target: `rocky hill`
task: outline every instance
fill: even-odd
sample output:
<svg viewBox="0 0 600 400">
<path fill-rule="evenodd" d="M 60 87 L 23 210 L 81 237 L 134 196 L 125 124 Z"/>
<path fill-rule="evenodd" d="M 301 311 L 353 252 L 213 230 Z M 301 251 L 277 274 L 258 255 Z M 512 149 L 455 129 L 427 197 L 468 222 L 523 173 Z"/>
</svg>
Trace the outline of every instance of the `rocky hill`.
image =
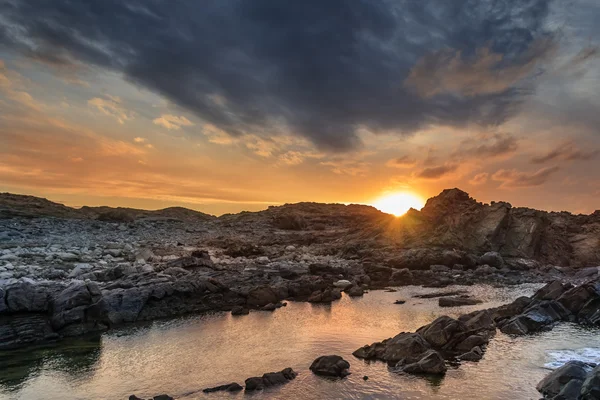
<svg viewBox="0 0 600 400">
<path fill-rule="evenodd" d="M 217 217 L 182 207 L 173 207 L 157 210 L 145 210 L 119 207 L 117 208 L 104 206 L 96 207 L 85 206 L 79 209 L 70 207 L 39 197 L 6 193 L 0 193 L 0 219 L 11 218 L 54 218 L 77 219 L 97 219 L 106 221 L 125 222 L 143 218 L 167 218 L 182 220 L 209 220 Z"/>
<path fill-rule="evenodd" d="M 600 211 L 587 215 L 576 215 L 566 212 L 549 212 L 517 207 L 505 202 L 480 203 L 459 189 L 447 189 L 437 196 L 429 199 L 421 211 L 412 209 L 405 216 L 397 218 L 369 206 L 313 203 L 301 203 L 270 207 L 265 211 L 228 214 L 218 217 L 179 207 L 153 211 L 126 208 L 92 207 L 72 208 L 40 198 L 6 193 L 0 195 L 0 218 L 28 217 L 49 217 L 73 219 L 94 219 L 111 222 L 128 222 L 144 219 L 167 219 L 211 222 L 212 228 L 220 233 L 217 239 L 224 247 L 245 237 L 249 243 L 267 246 L 277 244 L 324 244 L 332 254 L 395 264 L 423 264 L 425 268 L 444 260 L 430 259 L 431 249 L 444 249 L 476 254 L 494 251 L 506 258 L 535 260 L 547 264 L 579 267 L 600 264 Z"/>
</svg>

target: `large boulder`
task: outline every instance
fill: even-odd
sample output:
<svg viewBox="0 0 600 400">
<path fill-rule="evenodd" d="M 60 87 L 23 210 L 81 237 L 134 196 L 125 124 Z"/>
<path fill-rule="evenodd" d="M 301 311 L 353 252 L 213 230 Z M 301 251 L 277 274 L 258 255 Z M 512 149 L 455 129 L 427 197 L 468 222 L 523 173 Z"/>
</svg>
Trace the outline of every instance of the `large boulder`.
<svg viewBox="0 0 600 400">
<path fill-rule="evenodd" d="M 441 348 L 448 344 L 454 336 L 455 334 L 466 331 L 464 323 L 447 316 L 441 316 L 428 325 L 424 326 L 417 330 L 417 333 L 421 335 L 433 348 Z"/>
<path fill-rule="evenodd" d="M 314 360 L 310 367 L 310 369 L 314 374 L 322 376 L 335 377 L 344 377 L 350 374 L 349 370 L 350 364 L 340 356 L 334 355 L 330 355 L 326 356 L 321 356 Z"/>
<path fill-rule="evenodd" d="M 558 298 L 557 302 L 562 305 L 572 313 L 577 314 L 581 309 L 590 299 L 599 297 L 597 293 L 588 286 L 590 285 L 581 285 L 570 289 L 564 293 Z"/>
<path fill-rule="evenodd" d="M 588 375 L 584 381 L 581 388 L 580 395 L 582 400 L 595 400 L 600 399 L 600 366 L 596 366 Z"/>
<path fill-rule="evenodd" d="M 297 374 L 292 368 L 287 368 L 279 372 L 274 372 L 266 373 L 261 377 L 252 377 L 245 380 L 246 391 L 249 392 L 263 389 L 268 387 L 275 386 L 287 383 L 287 382 L 296 378 Z"/>
<path fill-rule="evenodd" d="M 431 348 L 430 344 L 420 335 L 416 333 L 401 333 L 393 338 L 361 347 L 352 354 L 358 358 L 367 359 L 378 359 L 383 361 L 396 363 L 402 360 L 407 360 L 410 362 L 415 362 L 421 358 L 421 356 Z"/>
<path fill-rule="evenodd" d="M 504 267 L 504 260 L 502 256 L 498 253 L 496 252 L 488 252 L 486 253 L 480 257 L 480 263 L 484 265 L 488 265 L 492 267 L 500 269 L 500 268 Z"/>
<path fill-rule="evenodd" d="M 543 380 L 539 382 L 536 388 L 545 398 L 551 398 L 558 395 L 560 393 L 564 386 L 574 379 L 582 381 L 586 380 L 587 375 L 589 368 L 588 364 L 578 361 L 570 361 L 546 376 Z"/>
<path fill-rule="evenodd" d="M 402 371 L 407 373 L 416 374 L 431 374 L 440 375 L 446 373 L 447 369 L 444 359 L 436 350 L 430 350 L 424 353 L 419 361 L 402 366 L 402 360 L 397 367 L 401 367 Z"/>
<path fill-rule="evenodd" d="M 440 297 L 438 303 L 440 307 L 457 307 L 464 306 L 481 304 L 483 302 L 480 300 L 467 297 Z"/>
<path fill-rule="evenodd" d="M 277 303 L 279 300 L 278 296 L 275 290 L 268 286 L 263 286 L 252 289 L 248 294 L 247 301 L 247 305 L 251 307 L 262 307 L 271 304 Z"/>
</svg>

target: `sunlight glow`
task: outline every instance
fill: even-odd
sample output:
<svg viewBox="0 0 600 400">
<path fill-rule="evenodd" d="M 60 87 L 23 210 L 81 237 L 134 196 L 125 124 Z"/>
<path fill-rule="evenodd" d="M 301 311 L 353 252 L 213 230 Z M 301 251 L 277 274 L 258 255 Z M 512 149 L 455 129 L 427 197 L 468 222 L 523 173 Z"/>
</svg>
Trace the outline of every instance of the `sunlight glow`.
<svg viewBox="0 0 600 400">
<path fill-rule="evenodd" d="M 420 210 L 424 205 L 424 200 L 420 197 L 412 193 L 406 192 L 398 192 L 385 195 L 373 201 L 371 205 L 383 212 L 399 216 L 404 215 L 411 207 Z"/>
</svg>

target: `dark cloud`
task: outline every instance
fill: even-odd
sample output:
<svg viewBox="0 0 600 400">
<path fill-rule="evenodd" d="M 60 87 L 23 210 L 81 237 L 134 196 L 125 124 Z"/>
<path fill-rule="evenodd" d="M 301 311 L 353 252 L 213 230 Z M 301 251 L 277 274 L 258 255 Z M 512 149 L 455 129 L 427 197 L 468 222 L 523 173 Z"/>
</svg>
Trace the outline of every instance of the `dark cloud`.
<svg viewBox="0 0 600 400">
<path fill-rule="evenodd" d="M 438 166 L 425 168 L 417 174 L 417 178 L 430 179 L 438 179 L 457 170 L 458 165 L 454 164 L 449 164 L 445 165 Z"/>
<path fill-rule="evenodd" d="M 566 161 L 587 160 L 591 160 L 600 154 L 600 150 L 589 150 L 587 151 L 579 149 L 572 143 L 567 143 L 559 146 L 545 154 L 537 156 L 532 158 L 532 162 L 538 164 L 546 163 L 546 162 L 558 160 Z"/>
<path fill-rule="evenodd" d="M 480 135 L 479 137 L 466 139 L 462 141 L 458 149 L 454 154 L 455 156 L 460 157 L 487 158 L 500 156 L 510 154 L 516 152 L 518 148 L 518 139 L 509 134 L 503 133 L 496 133 L 494 134 Z"/>
<path fill-rule="evenodd" d="M 492 177 L 493 180 L 502 182 L 501 187 L 512 188 L 520 188 L 540 186 L 547 182 L 549 178 L 559 170 L 559 167 L 556 166 L 544 168 L 532 173 L 518 171 L 514 169 L 510 170 L 505 170 L 503 169 L 496 172 Z"/>
<path fill-rule="evenodd" d="M 199 2 L 183 0 L 14 0 L 0 2 L 0 42 L 13 51 L 57 65 L 83 62 L 123 73 L 126 79 L 159 93 L 233 136 L 248 133 L 272 135 L 286 129 L 311 140 L 323 149 L 345 150 L 361 144 L 355 130 L 362 126 L 372 131 L 393 130 L 407 134 L 431 124 L 458 126 L 474 123 L 486 126 L 500 124 L 513 114 L 527 92 L 518 83 L 533 70 L 538 43 L 545 43 L 551 35 L 543 29 L 551 0 L 403 0 L 319 0 L 297 1 L 263 0 L 206 0 Z M 473 70 L 483 77 L 503 76 L 501 84 L 490 88 L 478 81 L 465 80 L 467 91 L 452 86 L 423 95 L 404 84 L 412 68 L 431 54 L 451 54 L 456 68 L 442 75 L 442 81 L 447 87 L 452 76 L 466 77 Z M 492 63 L 482 53 L 482 48 L 492 57 Z"/>
</svg>

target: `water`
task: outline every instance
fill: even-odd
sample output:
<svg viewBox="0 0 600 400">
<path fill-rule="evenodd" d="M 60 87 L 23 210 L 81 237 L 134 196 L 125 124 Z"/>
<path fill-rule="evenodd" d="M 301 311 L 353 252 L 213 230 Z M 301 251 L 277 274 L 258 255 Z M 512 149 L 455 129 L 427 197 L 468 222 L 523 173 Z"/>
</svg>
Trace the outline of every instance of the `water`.
<svg viewBox="0 0 600 400">
<path fill-rule="evenodd" d="M 599 332 L 564 323 L 552 331 L 528 337 L 512 338 L 500 333 L 492 340 L 482 361 L 450 369 L 443 379 L 435 379 L 393 373 L 382 362 L 365 362 L 350 355 L 358 347 L 393 336 L 402 331 L 412 331 L 443 314 L 454 316 L 474 310 L 504 304 L 521 295 L 531 295 L 538 286 L 532 285 L 498 289 L 483 285 L 467 288 L 474 296 L 486 302 L 480 305 L 455 309 L 440 309 L 436 299 L 416 299 L 411 296 L 435 290 L 416 287 L 401 288 L 395 293 L 373 291 L 360 298 L 345 298 L 330 305 L 314 305 L 306 303 L 289 303 L 287 307 L 273 312 L 251 312 L 249 316 L 236 317 L 223 313 L 161 322 L 109 332 L 97 340 L 74 340 L 61 346 L 0 354 L 0 399 L 54 400 L 95 399 L 125 399 L 131 394 L 148 397 L 163 393 L 187 400 L 210 398 L 242 398 L 249 395 L 223 393 L 205 394 L 196 392 L 203 388 L 236 381 L 243 385 L 245 378 L 291 367 L 300 375 L 288 384 L 249 396 L 259 399 L 540 399 L 534 387 L 550 370 L 571 358 L 600 362 L 600 337 Z M 307 369 L 315 357 L 338 353 L 350 362 L 352 374 L 347 379 L 334 381 L 316 377 Z M 408 300 L 404 305 L 392 304 L 397 299 Z M 364 374 L 370 378 L 363 382 Z"/>
</svg>

